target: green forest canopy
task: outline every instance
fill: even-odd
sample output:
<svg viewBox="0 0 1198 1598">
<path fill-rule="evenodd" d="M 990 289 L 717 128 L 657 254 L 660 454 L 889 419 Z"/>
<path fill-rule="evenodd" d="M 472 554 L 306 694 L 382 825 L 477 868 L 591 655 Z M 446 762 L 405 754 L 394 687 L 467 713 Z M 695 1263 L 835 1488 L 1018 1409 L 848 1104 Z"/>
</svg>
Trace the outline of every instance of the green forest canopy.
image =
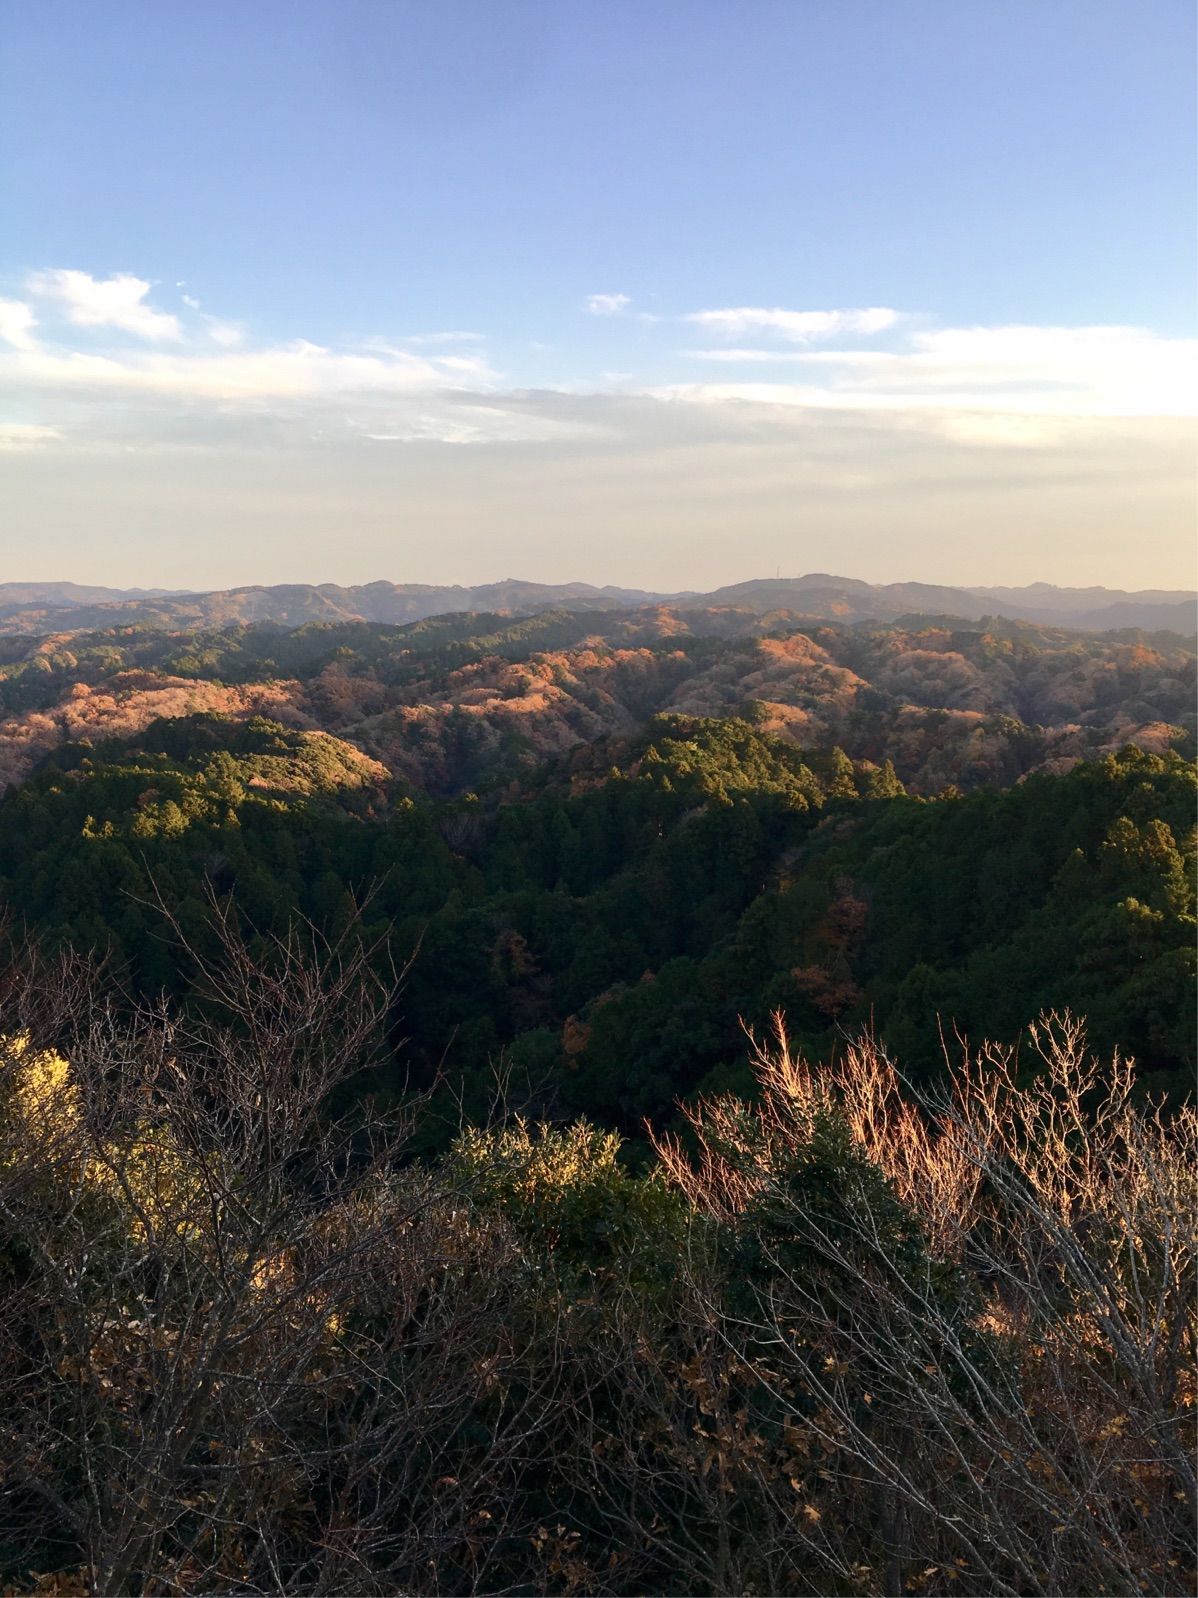
<svg viewBox="0 0 1198 1598">
<path fill-rule="evenodd" d="M 758 1025 L 781 1007 L 799 1041 L 818 1053 L 870 1023 L 918 1077 L 940 1068 L 943 1032 L 1014 1039 L 1044 1006 L 1067 1006 L 1088 1017 L 1095 1046 L 1134 1052 L 1147 1085 L 1183 1091 L 1193 1067 L 1194 767 L 1180 757 L 1133 750 L 1013 786 L 923 799 L 907 796 L 893 769 L 776 739 L 744 720 L 659 718 L 635 737 L 606 739 L 538 769 L 522 786 L 442 801 L 393 791 L 344 743 L 270 723 L 200 716 L 156 723 L 137 739 L 93 748 L 69 747 L 0 804 L 0 899 L 41 936 L 111 953 L 137 992 L 186 999 L 190 979 L 154 902 L 160 896 L 190 935 L 201 939 L 210 897 L 231 895 L 249 926 L 279 931 L 298 913 L 335 932 L 365 903 L 362 935 L 381 938 L 400 964 L 418 948 L 395 1019 L 396 1059 L 387 1087 L 430 1080 L 442 1065 L 459 1087 L 482 1095 L 503 1058 L 545 1114 L 587 1114 L 626 1133 L 671 1114 L 674 1100 L 711 1084 L 747 1086 L 741 1020 Z"/>
</svg>

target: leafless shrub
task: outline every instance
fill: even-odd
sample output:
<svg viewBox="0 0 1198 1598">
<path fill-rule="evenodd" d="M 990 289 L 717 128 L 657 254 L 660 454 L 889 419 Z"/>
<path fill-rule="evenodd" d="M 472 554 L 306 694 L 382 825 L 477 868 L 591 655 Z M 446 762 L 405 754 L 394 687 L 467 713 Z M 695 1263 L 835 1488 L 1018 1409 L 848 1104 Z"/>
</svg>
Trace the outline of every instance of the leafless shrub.
<svg viewBox="0 0 1198 1598">
<path fill-rule="evenodd" d="M 1079 1021 L 1053 1014 L 1032 1033 L 1044 1070 L 1029 1086 L 1017 1086 L 1013 1053 L 988 1046 L 961 1067 L 946 1092 L 920 1100 L 906 1089 L 876 1043 L 863 1039 L 834 1070 L 812 1070 L 789 1053 L 782 1028 L 757 1057 L 764 1098 L 752 1112 L 730 1099 L 708 1101 L 687 1114 L 697 1156 L 672 1139 L 656 1144 L 666 1168 L 700 1208 L 760 1229 L 762 1265 L 749 1311 L 723 1314 L 727 1348 L 752 1353 L 762 1384 L 820 1462 L 794 1516 L 794 1533 L 828 1578 L 865 1590 L 1032 1594 L 1189 1592 L 1194 1584 L 1197 1120 L 1189 1109 L 1169 1117 L 1134 1104 L 1132 1062 L 1092 1060 Z M 819 1155 L 831 1200 L 814 1204 L 794 1187 L 795 1168 Z M 886 1195 L 900 1200 L 919 1223 L 918 1238 L 903 1235 Z M 845 1133 L 848 1154 L 820 1145 L 829 1125 Z"/>
<path fill-rule="evenodd" d="M 1130 1061 L 1094 1062 L 1072 1017 L 1047 1017 L 1033 1034 L 1043 1070 L 1024 1085 L 1010 1051 L 983 1046 L 936 1095 L 913 1093 L 879 1045 L 862 1039 L 831 1069 L 808 1065 L 778 1027 L 755 1048 L 761 1100 L 709 1099 L 688 1112 L 687 1140 L 657 1139 L 663 1179 L 633 1181 L 597 1130 L 509 1124 L 461 1138 L 454 1157 L 431 1171 L 402 1157 L 411 1114 L 330 1116 L 330 1099 L 374 1059 L 393 993 L 356 926 L 331 945 L 303 926 L 273 943 L 245 939 L 231 910 L 215 905 L 210 937 L 186 945 L 197 1001 L 184 1015 L 110 1003 L 102 968 L 14 949 L 0 971 L 0 1562 L 14 1589 L 90 1593 L 960 1593 L 1183 1593 L 1193 1586 L 1198 1121 L 1137 1105 Z"/>
<path fill-rule="evenodd" d="M 511 1476 L 553 1392 L 551 1362 L 531 1353 L 511 1310 L 521 1279 L 521 1258 L 506 1230 L 468 1215 L 429 1174 L 396 1164 L 408 1117 L 377 1120 L 364 1109 L 349 1125 L 323 1114 L 332 1091 L 371 1059 L 390 996 L 359 940 L 319 946 L 302 930 L 255 955 L 227 913 L 217 919 L 217 953 L 191 952 L 209 1003 L 202 1020 L 151 1014 L 123 1020 L 70 961 L 48 985 L 48 965 L 8 973 L 0 1050 L 0 1547 L 10 1571 L 57 1570 L 89 1592 L 375 1592 L 489 1589 L 491 1564 L 518 1511 Z M 70 1035 L 69 1059 L 39 1040 Z"/>
</svg>

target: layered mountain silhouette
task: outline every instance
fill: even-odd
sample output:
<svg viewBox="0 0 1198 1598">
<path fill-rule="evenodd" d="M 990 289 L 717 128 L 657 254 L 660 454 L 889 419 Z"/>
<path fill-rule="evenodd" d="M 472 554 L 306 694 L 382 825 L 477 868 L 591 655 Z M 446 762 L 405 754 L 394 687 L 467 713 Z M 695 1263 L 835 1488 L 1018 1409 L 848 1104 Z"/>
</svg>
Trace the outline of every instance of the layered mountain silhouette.
<svg viewBox="0 0 1198 1598">
<path fill-rule="evenodd" d="M 0 583 L 0 633 L 35 634 L 125 626 L 182 629 L 266 622 L 292 627 L 314 622 L 367 621 L 400 624 L 451 613 L 531 614 L 554 608 L 575 611 L 600 611 L 666 604 L 679 609 L 734 608 L 760 614 L 782 609 L 807 617 L 848 622 L 895 619 L 906 615 L 932 615 L 974 620 L 991 615 L 1094 631 L 1132 628 L 1175 631 L 1188 636 L 1198 631 L 1198 594 L 1183 590 L 1122 591 L 1096 587 L 1066 589 L 1040 582 L 1026 587 L 965 588 L 913 582 L 881 584 L 815 572 L 800 577 L 751 580 L 705 592 L 664 593 L 583 583 L 545 584 L 516 579 L 475 586 L 374 582 L 358 586 L 292 584 L 256 585 L 204 592 L 107 589 L 69 583 Z"/>
</svg>

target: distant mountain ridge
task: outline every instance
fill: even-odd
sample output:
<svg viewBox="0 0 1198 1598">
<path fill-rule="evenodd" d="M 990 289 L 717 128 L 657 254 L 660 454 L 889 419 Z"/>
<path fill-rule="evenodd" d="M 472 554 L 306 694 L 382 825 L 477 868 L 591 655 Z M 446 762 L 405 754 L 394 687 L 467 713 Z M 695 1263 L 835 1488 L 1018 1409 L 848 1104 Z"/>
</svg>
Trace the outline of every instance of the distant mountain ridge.
<svg viewBox="0 0 1198 1598">
<path fill-rule="evenodd" d="M 114 589 L 96 585 L 83 585 L 64 581 L 60 582 L 16 582 L 0 583 L 0 617 L 24 608 L 45 607 L 70 607 L 91 604 L 101 604 L 161 597 L 184 591 L 158 588 Z"/>
<path fill-rule="evenodd" d="M 759 613 L 785 609 L 813 618 L 850 622 L 892 619 L 911 614 L 944 615 L 973 621 L 989 615 L 1093 631 L 1132 628 L 1175 631 L 1188 636 L 1198 631 L 1198 594 L 1184 590 L 1121 591 L 1102 588 L 1061 588 L 1040 582 L 1026 587 L 970 588 L 912 582 L 877 584 L 821 572 L 793 578 L 755 579 L 703 592 L 662 593 L 583 583 L 543 584 L 514 578 L 477 586 L 394 583 L 382 580 L 363 585 L 313 584 L 252 585 L 204 592 L 108 589 L 69 583 L 0 583 L 0 633 L 25 635 L 132 626 L 172 630 L 266 622 L 290 628 L 314 622 L 368 621 L 400 624 L 451 613 L 531 614 L 553 608 L 587 612 L 666 604 L 681 609 L 733 607 Z"/>
</svg>

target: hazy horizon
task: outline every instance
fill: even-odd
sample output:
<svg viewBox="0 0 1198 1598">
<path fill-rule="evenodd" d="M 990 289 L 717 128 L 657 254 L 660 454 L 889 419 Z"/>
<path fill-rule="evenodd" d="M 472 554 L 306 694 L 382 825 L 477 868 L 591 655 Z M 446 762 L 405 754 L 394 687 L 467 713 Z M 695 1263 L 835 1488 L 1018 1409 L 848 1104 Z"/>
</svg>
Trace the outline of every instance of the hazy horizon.
<svg viewBox="0 0 1198 1598">
<path fill-rule="evenodd" d="M 962 586 L 1192 587 L 1195 575 L 1194 16 L 1164 0 L 977 0 L 977 4 L 671 0 L 629 10 L 598 0 L 433 4 L 261 0 L 250 9 L 215 0 L 200 13 L 134 0 L 12 8 L 0 46 L 5 78 L 0 120 L 0 475 L 6 507 L 0 558 L 7 579 L 207 589 L 286 580 L 490 582 L 515 569 L 566 582 L 704 589 L 786 568 Z"/>
<path fill-rule="evenodd" d="M 1020 584 L 980 581 L 941 584 L 917 574 L 883 580 L 846 572 L 808 570 L 742 574 L 705 587 L 678 580 L 655 588 L 618 579 L 595 581 L 583 576 L 549 579 L 534 574 L 508 572 L 500 576 L 419 579 L 382 575 L 349 581 L 333 576 L 298 578 L 285 574 L 267 579 L 217 583 L 196 588 L 181 583 L 155 582 L 122 584 L 73 578 L 10 577 L 0 569 L 0 587 L 48 588 L 58 586 L 104 589 L 117 593 L 137 593 L 181 596 L 194 593 L 235 591 L 247 588 L 324 587 L 351 589 L 379 583 L 413 587 L 478 589 L 509 584 L 642 592 L 653 597 L 693 595 L 759 582 L 797 582 L 825 576 L 831 582 L 859 582 L 882 588 L 889 586 L 923 586 L 950 587 L 972 592 L 1043 589 L 1050 592 L 1123 593 L 1188 597 L 1198 592 L 1194 585 L 1141 585 L 1134 589 L 1094 583 L 1051 583 L 1036 579 Z"/>
</svg>

